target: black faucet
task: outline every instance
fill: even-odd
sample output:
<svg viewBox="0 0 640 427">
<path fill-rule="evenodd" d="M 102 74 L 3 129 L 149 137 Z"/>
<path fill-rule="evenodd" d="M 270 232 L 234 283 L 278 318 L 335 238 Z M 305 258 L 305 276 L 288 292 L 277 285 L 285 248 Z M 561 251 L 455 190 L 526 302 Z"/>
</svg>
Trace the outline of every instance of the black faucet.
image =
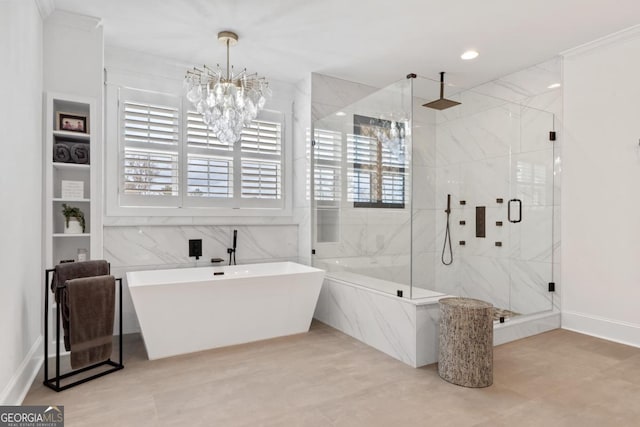
<svg viewBox="0 0 640 427">
<path fill-rule="evenodd" d="M 227 248 L 227 252 L 229 255 L 229 265 L 232 265 L 232 261 L 233 261 L 233 265 L 236 265 L 236 257 L 235 252 L 236 254 L 237 236 L 237 230 L 233 230 L 233 247 L 231 248 Z"/>
</svg>

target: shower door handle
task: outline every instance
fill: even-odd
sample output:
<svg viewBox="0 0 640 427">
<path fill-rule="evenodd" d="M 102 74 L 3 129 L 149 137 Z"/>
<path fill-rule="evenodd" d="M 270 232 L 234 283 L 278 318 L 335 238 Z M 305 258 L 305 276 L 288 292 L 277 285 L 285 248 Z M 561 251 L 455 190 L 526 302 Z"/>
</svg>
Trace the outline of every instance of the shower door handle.
<svg viewBox="0 0 640 427">
<path fill-rule="evenodd" d="M 519 199 L 510 199 L 508 203 L 508 218 L 509 222 L 514 223 L 518 223 L 522 221 L 522 201 Z M 515 203 L 514 202 L 518 203 L 518 215 L 517 219 L 512 219 L 512 203 Z"/>
</svg>

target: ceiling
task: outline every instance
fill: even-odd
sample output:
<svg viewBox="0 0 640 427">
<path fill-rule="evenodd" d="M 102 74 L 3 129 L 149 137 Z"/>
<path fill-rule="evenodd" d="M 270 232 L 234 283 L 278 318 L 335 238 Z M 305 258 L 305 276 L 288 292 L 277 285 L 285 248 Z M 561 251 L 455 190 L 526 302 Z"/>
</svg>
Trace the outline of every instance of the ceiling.
<svg viewBox="0 0 640 427">
<path fill-rule="evenodd" d="M 122 47 L 171 59 L 183 64 L 225 63 L 225 48 L 215 37 L 220 30 L 234 30 L 240 37 L 240 43 L 231 50 L 231 63 L 275 80 L 296 82 L 312 71 L 379 87 L 385 86 L 412 73 L 437 79 L 439 71 L 447 71 L 447 81 L 456 86 L 469 88 L 549 59 L 563 51 L 640 23 L 640 0 L 630 0 L 371 0 L 55 0 L 56 9 L 102 18 L 106 45 Z M 460 54 L 468 48 L 478 49 L 480 57 L 472 61 L 461 61 Z"/>
</svg>

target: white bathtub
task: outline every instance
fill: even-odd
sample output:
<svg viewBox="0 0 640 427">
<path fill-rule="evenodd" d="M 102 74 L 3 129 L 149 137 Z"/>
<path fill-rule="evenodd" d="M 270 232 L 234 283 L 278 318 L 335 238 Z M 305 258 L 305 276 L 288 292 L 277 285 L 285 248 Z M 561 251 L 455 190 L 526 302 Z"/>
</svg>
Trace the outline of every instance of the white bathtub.
<svg viewBox="0 0 640 427">
<path fill-rule="evenodd" d="M 325 271 L 291 262 L 270 263 L 233 266 L 141 271 L 127 273 L 127 280 L 149 358 L 155 359 L 214 348 L 306 332 L 309 328 L 322 284 Z M 224 275 L 214 275 L 214 272 L 224 272 Z"/>
</svg>

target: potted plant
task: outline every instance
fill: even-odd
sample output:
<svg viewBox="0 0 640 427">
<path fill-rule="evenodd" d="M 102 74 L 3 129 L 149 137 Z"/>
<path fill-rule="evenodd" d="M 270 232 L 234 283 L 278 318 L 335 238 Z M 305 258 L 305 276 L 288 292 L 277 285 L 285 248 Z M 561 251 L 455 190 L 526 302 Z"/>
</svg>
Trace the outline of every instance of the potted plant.
<svg viewBox="0 0 640 427">
<path fill-rule="evenodd" d="M 77 207 L 72 207 L 66 204 L 62 204 L 63 210 L 62 212 L 65 218 L 65 225 L 64 234 L 80 234 L 85 232 L 86 225 L 84 215 L 82 211 Z"/>
</svg>

